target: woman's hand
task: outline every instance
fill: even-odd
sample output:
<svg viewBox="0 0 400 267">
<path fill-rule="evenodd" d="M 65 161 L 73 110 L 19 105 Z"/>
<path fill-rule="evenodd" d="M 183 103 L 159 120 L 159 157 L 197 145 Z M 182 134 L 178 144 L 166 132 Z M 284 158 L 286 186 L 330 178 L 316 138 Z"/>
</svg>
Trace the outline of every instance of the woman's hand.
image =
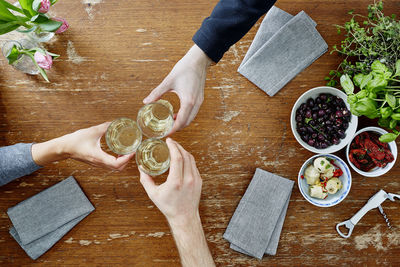
<svg viewBox="0 0 400 267">
<path fill-rule="evenodd" d="M 38 165 L 43 166 L 52 162 L 70 158 L 96 166 L 116 170 L 123 170 L 135 153 L 118 157 L 115 157 L 105 152 L 101 149 L 100 140 L 105 133 L 110 123 L 110 121 L 102 124 L 88 128 L 79 130 L 75 132 L 51 140 L 43 143 L 35 144 L 32 147 L 32 153 L 33 159 Z"/>
<path fill-rule="evenodd" d="M 162 97 L 162 95 L 170 91 L 176 93 L 180 100 L 180 109 L 177 114 L 175 122 L 170 134 L 171 134 L 189 125 L 194 119 L 197 114 L 204 99 L 204 87 L 207 69 L 211 63 L 211 59 L 195 44 L 186 54 L 182 59 L 178 61 L 171 71 L 158 87 L 157 87 L 142 101 L 146 104 L 156 101 Z"/>
</svg>

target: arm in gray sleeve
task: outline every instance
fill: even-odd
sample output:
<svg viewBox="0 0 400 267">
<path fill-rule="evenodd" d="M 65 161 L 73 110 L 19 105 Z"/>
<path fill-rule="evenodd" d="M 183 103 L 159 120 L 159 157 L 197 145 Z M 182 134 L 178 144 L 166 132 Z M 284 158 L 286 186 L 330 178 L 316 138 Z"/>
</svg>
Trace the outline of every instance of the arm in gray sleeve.
<svg viewBox="0 0 400 267">
<path fill-rule="evenodd" d="M 33 143 L 20 143 L 15 145 L 3 147 L 0 147 L 0 186 L 8 183 L 17 178 L 30 174 L 35 171 L 41 168 L 33 161 L 31 149 Z"/>
</svg>

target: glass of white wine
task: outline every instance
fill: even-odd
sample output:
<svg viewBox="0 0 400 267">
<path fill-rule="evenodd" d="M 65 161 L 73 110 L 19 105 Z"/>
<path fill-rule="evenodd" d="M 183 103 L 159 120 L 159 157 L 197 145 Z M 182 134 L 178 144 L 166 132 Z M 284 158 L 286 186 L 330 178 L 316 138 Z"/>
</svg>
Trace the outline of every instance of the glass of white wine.
<svg viewBox="0 0 400 267">
<path fill-rule="evenodd" d="M 120 155 L 124 155 L 129 154 L 135 152 L 141 143 L 142 139 L 142 133 L 140 129 L 135 121 L 128 118 L 118 118 L 111 123 L 107 130 L 105 136 L 106 142 L 111 151 L 115 153 Z"/>
<path fill-rule="evenodd" d="M 143 141 L 139 147 L 136 152 L 136 162 L 140 169 L 144 172 L 152 176 L 156 176 L 161 174 L 165 172 L 169 169 L 170 163 L 170 155 L 168 147 L 166 143 L 160 139 L 150 138 Z"/>
<path fill-rule="evenodd" d="M 168 101 L 164 100 L 160 100 L 156 102 L 148 104 L 143 107 L 139 110 L 137 118 L 137 122 L 141 130 L 144 135 L 150 138 L 162 138 L 166 136 L 172 128 L 174 122 L 173 117 L 173 110 L 172 106 Z"/>
</svg>

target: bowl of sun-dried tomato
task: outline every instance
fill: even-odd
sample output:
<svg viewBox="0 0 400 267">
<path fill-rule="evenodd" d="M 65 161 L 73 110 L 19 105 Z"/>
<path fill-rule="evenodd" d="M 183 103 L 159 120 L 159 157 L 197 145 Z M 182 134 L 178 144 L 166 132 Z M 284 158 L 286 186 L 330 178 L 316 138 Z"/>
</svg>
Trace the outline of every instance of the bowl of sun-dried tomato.
<svg viewBox="0 0 400 267">
<path fill-rule="evenodd" d="M 384 129 L 376 127 L 367 127 L 356 132 L 352 141 L 348 143 L 346 151 L 347 159 L 351 168 L 361 175 L 368 177 L 377 177 L 386 173 L 394 166 L 397 156 L 397 147 L 395 141 L 384 143 L 379 141 L 380 136 L 387 133 Z"/>
</svg>

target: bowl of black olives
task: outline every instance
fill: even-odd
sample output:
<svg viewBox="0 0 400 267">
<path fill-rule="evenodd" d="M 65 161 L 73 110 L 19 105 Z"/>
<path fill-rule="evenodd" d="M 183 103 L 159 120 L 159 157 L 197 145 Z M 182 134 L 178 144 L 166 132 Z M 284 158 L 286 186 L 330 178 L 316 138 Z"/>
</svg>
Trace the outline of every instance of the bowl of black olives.
<svg viewBox="0 0 400 267">
<path fill-rule="evenodd" d="M 332 87 L 323 86 L 311 89 L 301 95 L 294 105 L 291 114 L 291 127 L 293 134 L 298 142 L 305 148 L 310 151 L 316 153 L 334 153 L 345 147 L 353 138 L 357 128 L 358 121 L 358 117 L 350 113 L 350 107 L 347 101 L 347 96 L 344 92 Z"/>
</svg>

